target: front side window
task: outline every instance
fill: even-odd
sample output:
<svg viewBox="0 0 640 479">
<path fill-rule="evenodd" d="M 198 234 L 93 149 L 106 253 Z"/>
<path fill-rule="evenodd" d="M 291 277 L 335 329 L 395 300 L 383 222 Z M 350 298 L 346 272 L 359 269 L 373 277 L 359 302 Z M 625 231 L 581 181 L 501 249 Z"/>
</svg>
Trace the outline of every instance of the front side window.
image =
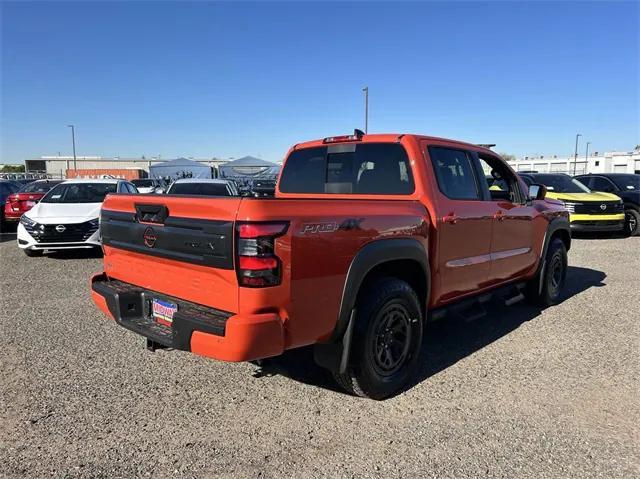
<svg viewBox="0 0 640 479">
<path fill-rule="evenodd" d="M 415 189 L 407 154 L 401 144 L 391 143 L 346 144 L 348 151 L 335 150 L 327 146 L 299 150 L 292 152 L 285 164 L 280 181 L 280 191 L 285 193 L 345 194 L 390 195 L 410 195 Z"/>
<path fill-rule="evenodd" d="M 451 199 L 468 200 L 476 200 L 480 198 L 480 193 L 470 155 L 466 151 L 442 147 L 430 146 L 428 149 L 435 173 L 439 188 L 444 195 Z"/>
<path fill-rule="evenodd" d="M 41 201 L 43 203 L 101 203 L 107 194 L 112 193 L 116 193 L 117 184 L 113 183 L 62 183 L 53 188 L 45 195 Z"/>
<path fill-rule="evenodd" d="M 589 188 L 596 191 L 607 192 L 611 192 L 616 191 L 614 187 L 610 182 L 610 181 L 605 178 L 599 177 L 592 177 L 590 182 L 588 184 Z M 579 178 L 580 182 L 584 180 L 583 178 Z"/>
</svg>

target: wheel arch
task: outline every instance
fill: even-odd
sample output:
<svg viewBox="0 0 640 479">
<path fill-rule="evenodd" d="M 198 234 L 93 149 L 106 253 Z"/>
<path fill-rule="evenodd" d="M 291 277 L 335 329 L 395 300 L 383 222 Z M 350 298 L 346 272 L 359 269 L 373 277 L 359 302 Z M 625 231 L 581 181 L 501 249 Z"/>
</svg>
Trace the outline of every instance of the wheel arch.
<svg viewBox="0 0 640 479">
<path fill-rule="evenodd" d="M 378 277 L 388 276 L 407 281 L 414 289 L 420 301 L 423 314 L 425 318 L 430 289 L 430 272 L 427 251 L 419 240 L 412 238 L 399 238 L 395 239 L 382 239 L 368 243 L 358 251 L 350 264 L 344 286 L 337 320 L 332 336 L 328 342 L 315 344 L 314 357 L 318 364 L 333 371 L 342 370 L 346 367 L 350 346 L 355 306 L 359 295 L 365 286 Z"/>
</svg>

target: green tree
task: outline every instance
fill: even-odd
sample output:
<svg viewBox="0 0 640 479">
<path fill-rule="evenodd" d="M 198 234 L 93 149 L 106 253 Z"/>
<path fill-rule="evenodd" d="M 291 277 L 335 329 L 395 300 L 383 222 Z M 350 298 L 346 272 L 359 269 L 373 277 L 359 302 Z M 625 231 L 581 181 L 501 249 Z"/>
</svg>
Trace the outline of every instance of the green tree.
<svg viewBox="0 0 640 479">
<path fill-rule="evenodd" d="M 4 165 L 0 171 L 0 172 L 5 173 L 20 173 L 25 172 L 25 166 L 23 165 Z"/>
</svg>

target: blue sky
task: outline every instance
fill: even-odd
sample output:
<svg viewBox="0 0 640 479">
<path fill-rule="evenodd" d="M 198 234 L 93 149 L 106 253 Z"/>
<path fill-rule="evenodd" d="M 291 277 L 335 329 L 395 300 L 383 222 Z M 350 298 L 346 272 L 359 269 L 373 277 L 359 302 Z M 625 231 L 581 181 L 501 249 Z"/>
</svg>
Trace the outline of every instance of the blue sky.
<svg viewBox="0 0 640 479">
<path fill-rule="evenodd" d="M 414 132 L 479 142 L 498 143 L 497 151 L 519 154 L 572 154 L 575 132 L 583 133 L 580 150 L 584 154 L 584 141 L 592 141 L 592 150 L 632 149 L 640 140 L 638 3 L 548 3 L 544 2 L 446 3 L 154 3 L 150 2 L 94 3 L 2 3 L 2 143 L 0 163 L 17 163 L 29 157 L 72 152 L 68 124 L 75 123 L 78 155 L 237 157 L 247 154 L 279 161 L 292 143 L 351 131 L 364 125 L 362 86 L 370 87 L 370 132 Z"/>
</svg>

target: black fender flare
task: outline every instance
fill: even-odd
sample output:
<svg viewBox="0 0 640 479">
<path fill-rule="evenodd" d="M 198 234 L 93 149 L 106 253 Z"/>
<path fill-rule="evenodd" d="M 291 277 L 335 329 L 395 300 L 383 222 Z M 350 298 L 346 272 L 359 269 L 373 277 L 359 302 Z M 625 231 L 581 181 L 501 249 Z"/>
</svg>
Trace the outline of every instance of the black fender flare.
<svg viewBox="0 0 640 479">
<path fill-rule="evenodd" d="M 559 216 L 551 220 L 547 228 L 541 252 L 540 261 L 537 274 L 538 282 L 538 293 L 542 292 L 542 282 L 544 275 L 544 271 L 546 264 L 546 258 L 549 245 L 553 236 L 559 231 L 564 230 L 568 236 L 569 240 L 569 244 L 567 246 L 567 252 L 570 248 L 571 242 L 571 235 L 570 222 L 568 218 L 563 216 Z"/>
<path fill-rule="evenodd" d="M 314 357 L 317 364 L 333 371 L 344 372 L 347 366 L 355 315 L 355 306 L 358 293 L 368 273 L 375 267 L 385 263 L 400 260 L 411 260 L 419 264 L 424 273 L 426 281 L 425 312 L 428 301 L 431 282 L 427 251 L 421 242 L 413 238 L 380 239 L 368 243 L 360 249 L 354 257 L 349 267 L 345 281 L 336 325 L 330 340 L 324 343 L 317 343 L 314 348 Z"/>
</svg>

